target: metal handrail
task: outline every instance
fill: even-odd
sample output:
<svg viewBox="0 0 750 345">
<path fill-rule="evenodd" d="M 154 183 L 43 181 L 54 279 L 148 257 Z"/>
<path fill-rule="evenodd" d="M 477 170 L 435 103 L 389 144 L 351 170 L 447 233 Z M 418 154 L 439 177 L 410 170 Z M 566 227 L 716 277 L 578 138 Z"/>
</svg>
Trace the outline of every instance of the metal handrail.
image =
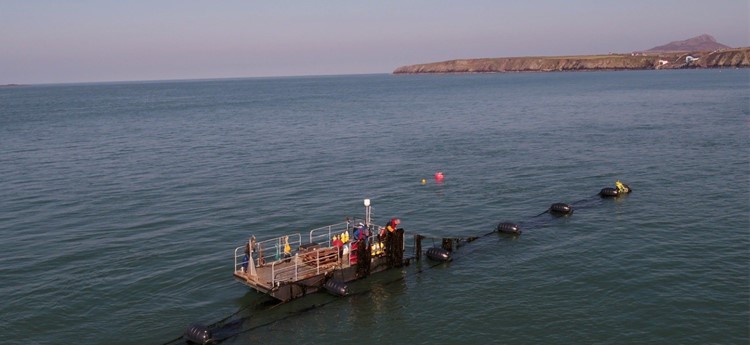
<svg viewBox="0 0 750 345">
<path fill-rule="evenodd" d="M 315 262 L 314 266 L 309 265 L 302 261 L 298 253 L 291 258 L 295 264 L 286 268 L 278 269 L 276 268 L 276 264 L 280 264 L 282 260 L 273 262 L 271 266 L 271 284 L 276 287 L 280 282 L 289 281 L 296 281 L 300 279 L 300 276 L 304 276 L 315 273 L 316 275 L 321 273 L 321 265 L 320 250 L 315 251 L 315 259 L 306 263 Z M 338 258 L 336 263 L 340 265 L 342 259 Z M 287 278 L 278 278 L 285 276 Z"/>
<path fill-rule="evenodd" d="M 284 258 L 284 238 L 289 237 L 289 244 L 292 249 L 292 256 L 297 248 L 302 245 L 301 234 L 299 233 L 294 233 L 258 242 L 257 241 L 253 250 L 254 254 L 257 259 L 255 263 L 257 268 L 268 262 L 274 262 Z"/>
<path fill-rule="evenodd" d="M 242 257 L 244 257 L 244 251 L 245 245 L 237 247 L 234 251 L 234 273 L 239 272 L 242 270 L 240 268 L 242 263 L 240 262 L 238 265 L 238 258 L 240 257 L 238 253 L 238 251 L 242 251 Z"/>
</svg>

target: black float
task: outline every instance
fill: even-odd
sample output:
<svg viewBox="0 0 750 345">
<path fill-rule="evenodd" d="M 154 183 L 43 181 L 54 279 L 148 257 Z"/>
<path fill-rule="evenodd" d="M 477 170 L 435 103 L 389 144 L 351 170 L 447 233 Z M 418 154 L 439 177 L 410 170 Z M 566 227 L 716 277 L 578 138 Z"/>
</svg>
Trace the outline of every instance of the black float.
<svg viewBox="0 0 750 345">
<path fill-rule="evenodd" d="M 208 327 L 204 325 L 195 323 L 189 326 L 185 331 L 183 335 L 186 341 L 190 344 L 209 344 L 213 342 L 212 333 Z"/>
<path fill-rule="evenodd" d="M 348 295 L 348 286 L 344 283 L 340 281 L 334 279 L 330 279 L 324 284 L 324 288 L 331 294 L 337 296 L 344 296 Z"/>
<path fill-rule="evenodd" d="M 570 205 L 565 203 L 555 203 L 550 206 L 549 211 L 551 214 L 560 215 L 567 215 L 572 214 L 574 208 Z"/>
<path fill-rule="evenodd" d="M 602 188 L 599 194 L 600 196 L 604 198 L 609 197 L 616 197 L 620 194 L 617 188 L 607 187 L 606 188 Z"/>
<path fill-rule="evenodd" d="M 429 248 L 426 253 L 427 257 L 433 260 L 438 261 L 447 262 L 452 260 L 450 252 L 442 248 L 434 247 L 433 248 Z"/>
<path fill-rule="evenodd" d="M 506 222 L 502 222 L 504 223 L 499 223 L 496 229 L 498 232 L 507 234 L 520 235 L 522 232 L 518 224 Z"/>
</svg>

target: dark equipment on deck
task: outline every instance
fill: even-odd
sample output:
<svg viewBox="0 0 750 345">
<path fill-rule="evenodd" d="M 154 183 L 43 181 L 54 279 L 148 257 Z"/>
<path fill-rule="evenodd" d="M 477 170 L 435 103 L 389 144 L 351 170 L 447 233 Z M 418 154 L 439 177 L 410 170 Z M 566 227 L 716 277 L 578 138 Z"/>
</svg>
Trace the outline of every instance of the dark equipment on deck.
<svg viewBox="0 0 750 345">
<path fill-rule="evenodd" d="M 389 268 L 396 267 L 402 267 L 404 263 L 403 262 L 403 255 L 404 245 L 403 241 L 404 231 L 402 228 L 399 228 L 394 231 L 386 234 L 385 246 L 385 250 L 387 259 L 387 264 Z"/>
<path fill-rule="evenodd" d="M 453 243 L 454 239 L 450 238 L 443 238 L 442 241 L 442 248 L 450 253 L 451 252 L 453 252 Z"/>
<path fill-rule="evenodd" d="M 361 278 L 369 276 L 371 272 L 370 260 L 366 259 L 371 257 L 371 248 L 367 245 L 367 241 L 363 240 L 359 240 L 357 246 L 357 258 L 364 258 L 357 261 L 357 268 L 356 272 L 357 276 Z"/>
</svg>

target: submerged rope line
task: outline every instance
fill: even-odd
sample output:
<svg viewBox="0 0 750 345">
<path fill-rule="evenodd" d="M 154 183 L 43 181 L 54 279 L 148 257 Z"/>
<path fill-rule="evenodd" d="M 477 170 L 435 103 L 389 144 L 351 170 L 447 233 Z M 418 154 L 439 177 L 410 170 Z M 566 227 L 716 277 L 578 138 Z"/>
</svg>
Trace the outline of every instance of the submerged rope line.
<svg viewBox="0 0 750 345">
<path fill-rule="evenodd" d="M 301 315 L 311 310 L 318 309 L 342 300 L 342 298 L 334 298 L 329 301 L 313 305 L 302 309 L 298 311 L 290 313 L 280 318 L 263 323 L 224 337 L 213 340 L 217 344 L 222 342 L 248 332 L 266 327 L 278 322 L 297 316 Z M 389 281 L 384 282 L 382 285 L 386 286 L 404 280 L 409 277 L 417 275 L 441 265 L 446 264 L 443 262 L 438 262 L 410 273 Z M 366 290 L 348 294 L 342 297 L 348 298 L 365 295 L 372 292 L 374 289 L 364 289 Z M 269 310 L 287 302 L 283 302 L 265 310 Z M 236 321 L 243 321 L 250 318 L 251 316 L 246 317 L 248 318 L 241 318 Z M 410 261 L 415 258 L 411 258 Z"/>
<path fill-rule="evenodd" d="M 223 327 L 225 322 L 231 318 L 237 315 L 243 311 L 248 309 L 252 307 L 257 307 L 261 305 L 269 303 L 269 300 L 260 300 L 255 303 L 251 303 L 244 306 L 236 311 L 221 319 L 215 322 L 208 325 L 207 326 L 208 329 L 212 330 Z M 167 345 L 175 343 L 184 340 L 184 336 L 181 335 L 177 337 L 162 344 L 163 345 Z M 262 311 L 269 310 L 286 302 L 280 302 L 272 305 L 266 308 L 261 310 Z M 183 342 L 181 343 L 185 344 L 188 342 Z M 229 324 L 236 322 L 234 321 Z"/>
</svg>

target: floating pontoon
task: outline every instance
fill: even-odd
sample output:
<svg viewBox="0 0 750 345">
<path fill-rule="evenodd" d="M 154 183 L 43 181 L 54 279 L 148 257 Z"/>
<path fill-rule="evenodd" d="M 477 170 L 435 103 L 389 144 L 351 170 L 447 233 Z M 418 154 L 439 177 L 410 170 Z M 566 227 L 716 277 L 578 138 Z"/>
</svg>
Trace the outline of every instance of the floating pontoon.
<svg viewBox="0 0 750 345">
<path fill-rule="evenodd" d="M 335 294 L 346 294 L 347 289 L 345 283 L 366 277 L 371 274 L 402 266 L 408 262 L 409 258 L 404 258 L 404 249 L 405 245 L 403 228 L 390 232 L 386 230 L 384 236 L 378 237 L 383 227 L 372 224 L 370 199 L 364 199 L 365 215 L 364 219 L 348 218 L 343 222 L 313 229 L 306 233 L 294 233 L 257 241 L 253 235 L 245 244 L 234 249 L 234 276 L 236 280 L 259 292 L 285 302 L 318 291 L 324 288 Z M 349 236 L 362 226 L 369 235 L 359 239 Z M 344 237 L 341 242 L 334 241 L 334 237 Z"/>
</svg>

